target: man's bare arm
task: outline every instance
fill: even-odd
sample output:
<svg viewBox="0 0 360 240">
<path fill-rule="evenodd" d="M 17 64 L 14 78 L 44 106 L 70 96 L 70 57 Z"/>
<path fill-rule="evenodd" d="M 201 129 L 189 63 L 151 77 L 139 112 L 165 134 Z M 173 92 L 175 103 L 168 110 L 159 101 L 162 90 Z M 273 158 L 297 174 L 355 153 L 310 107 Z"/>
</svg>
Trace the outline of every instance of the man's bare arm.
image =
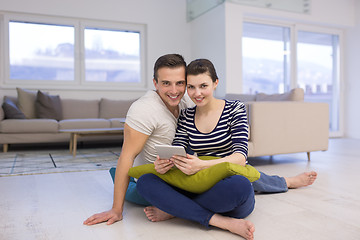
<svg viewBox="0 0 360 240">
<path fill-rule="evenodd" d="M 123 216 L 122 217 L 123 208 L 125 197 L 126 192 L 129 182 L 128 170 L 132 167 L 135 157 L 140 153 L 144 146 L 148 138 L 148 135 L 139 132 L 133 129 L 126 124 L 125 123 L 124 130 L 124 139 L 122 148 L 120 156 L 118 160 L 117 167 L 114 184 L 114 197 L 112 209 L 101 213 L 95 214 L 90 217 L 86 220 L 84 222 L 85 225 L 91 225 L 103 222 L 107 222 L 107 224 L 111 224 L 117 221 L 122 220 Z"/>
</svg>

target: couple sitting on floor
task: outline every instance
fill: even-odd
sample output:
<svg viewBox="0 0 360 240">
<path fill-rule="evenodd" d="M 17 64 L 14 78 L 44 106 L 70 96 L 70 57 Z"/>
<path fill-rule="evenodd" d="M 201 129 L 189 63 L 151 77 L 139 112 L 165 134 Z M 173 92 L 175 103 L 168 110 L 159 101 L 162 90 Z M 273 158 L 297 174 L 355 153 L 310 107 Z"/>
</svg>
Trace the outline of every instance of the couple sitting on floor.
<svg viewBox="0 0 360 240">
<path fill-rule="evenodd" d="M 214 66 L 209 60 L 203 59 L 194 60 L 187 66 L 182 56 L 177 54 L 169 54 L 160 57 L 155 63 L 153 81 L 156 91 L 151 91 L 133 103 L 128 112 L 124 129 L 124 142 L 114 178 L 114 198 L 112 210 L 92 215 L 83 224 L 90 225 L 102 222 L 113 223 L 122 219 L 124 199 L 147 206 L 144 211 L 149 221 L 163 221 L 174 217 L 178 217 L 198 222 L 205 226 L 212 225 L 229 231 L 239 235 L 246 239 L 253 239 L 253 234 L 255 230 L 253 223 L 244 219 L 253 211 L 255 202 L 254 191 L 261 192 L 285 192 L 290 188 L 296 188 L 312 184 L 316 178 L 316 172 L 307 172 L 288 178 L 267 175 L 261 172 L 260 178 L 252 183 L 246 177 L 239 175 L 229 176 L 218 182 L 207 191 L 199 193 L 193 193 L 171 185 L 158 176 L 169 172 L 174 166 L 186 175 L 193 175 L 223 162 L 244 166 L 247 164 L 248 142 L 248 127 L 246 110 L 244 104 L 238 101 L 231 101 L 214 98 L 214 92 L 219 82 Z M 169 159 L 159 159 L 155 150 L 156 144 L 169 144 L 182 146 L 193 151 L 197 155 L 187 154 L 188 157 L 174 156 Z M 136 182 L 128 176 L 129 168 L 153 162 L 157 174 L 143 174 Z M 205 156 L 211 156 L 213 160 L 201 160 Z M 191 101 L 185 95 L 186 88 Z"/>
</svg>

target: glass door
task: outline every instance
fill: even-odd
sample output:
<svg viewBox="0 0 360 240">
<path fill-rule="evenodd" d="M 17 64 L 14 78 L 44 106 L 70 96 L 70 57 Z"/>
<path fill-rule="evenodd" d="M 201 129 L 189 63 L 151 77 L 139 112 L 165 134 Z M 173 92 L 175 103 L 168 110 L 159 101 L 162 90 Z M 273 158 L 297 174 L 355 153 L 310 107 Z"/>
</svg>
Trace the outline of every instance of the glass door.
<svg viewBox="0 0 360 240">
<path fill-rule="evenodd" d="M 330 131 L 339 131 L 339 74 L 338 70 L 339 66 L 339 58 L 338 54 L 339 50 L 339 36 L 337 35 L 312 32 L 302 31 L 298 31 L 297 52 L 297 85 L 305 90 L 305 101 L 314 102 L 325 102 L 329 104 L 330 116 Z"/>
</svg>

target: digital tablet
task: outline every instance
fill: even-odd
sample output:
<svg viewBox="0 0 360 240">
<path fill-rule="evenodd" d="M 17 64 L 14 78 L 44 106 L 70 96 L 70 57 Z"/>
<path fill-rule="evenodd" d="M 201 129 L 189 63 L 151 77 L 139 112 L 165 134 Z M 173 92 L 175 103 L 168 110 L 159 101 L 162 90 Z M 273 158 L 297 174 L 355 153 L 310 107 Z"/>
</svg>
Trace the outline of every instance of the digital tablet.
<svg viewBox="0 0 360 240">
<path fill-rule="evenodd" d="M 156 150 L 158 155 L 159 155 L 160 159 L 170 159 L 172 156 L 177 155 L 186 157 L 186 152 L 184 148 L 185 147 L 180 146 L 164 145 L 155 145 Z"/>
</svg>

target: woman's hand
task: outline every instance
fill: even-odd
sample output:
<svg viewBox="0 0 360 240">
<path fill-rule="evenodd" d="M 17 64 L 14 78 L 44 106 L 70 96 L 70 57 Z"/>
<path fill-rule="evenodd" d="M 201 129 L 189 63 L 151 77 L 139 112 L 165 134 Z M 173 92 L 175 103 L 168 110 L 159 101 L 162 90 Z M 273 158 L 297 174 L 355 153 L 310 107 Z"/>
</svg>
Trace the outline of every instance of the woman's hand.
<svg viewBox="0 0 360 240">
<path fill-rule="evenodd" d="M 157 158 L 154 163 L 155 167 L 155 170 L 160 174 L 164 174 L 170 170 L 174 165 L 174 164 L 171 160 L 167 159 L 160 159 L 158 155 Z"/>
<path fill-rule="evenodd" d="M 201 160 L 197 157 L 196 156 L 187 154 L 187 157 L 178 156 L 174 156 L 169 160 L 173 161 L 174 165 L 180 170 L 187 175 L 192 175 L 196 173 L 201 170 L 206 168 L 206 165 L 203 163 L 206 161 Z"/>
</svg>

